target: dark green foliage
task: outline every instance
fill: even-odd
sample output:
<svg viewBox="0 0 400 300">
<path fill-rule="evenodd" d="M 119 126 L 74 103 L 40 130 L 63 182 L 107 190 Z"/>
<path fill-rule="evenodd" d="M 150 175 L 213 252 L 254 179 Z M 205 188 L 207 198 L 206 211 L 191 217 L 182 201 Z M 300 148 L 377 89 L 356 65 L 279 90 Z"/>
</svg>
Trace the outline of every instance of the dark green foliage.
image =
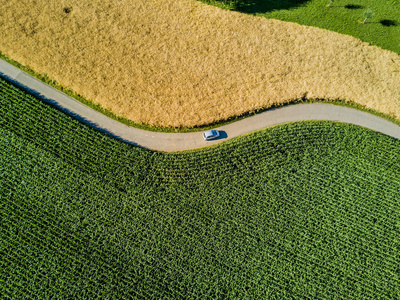
<svg viewBox="0 0 400 300">
<path fill-rule="evenodd" d="M 101 134 L 41 102 L 0 81 L 0 206 L 1 220 L 0 243 L 0 296 L 16 299 L 129 299 L 133 298 L 208 299 L 229 298 L 248 299 L 328 299 L 375 299 L 400 297 L 400 142 L 380 134 L 354 126 L 324 122 L 305 122 L 273 127 L 211 148 L 183 153 L 165 154 L 137 148 Z"/>
</svg>

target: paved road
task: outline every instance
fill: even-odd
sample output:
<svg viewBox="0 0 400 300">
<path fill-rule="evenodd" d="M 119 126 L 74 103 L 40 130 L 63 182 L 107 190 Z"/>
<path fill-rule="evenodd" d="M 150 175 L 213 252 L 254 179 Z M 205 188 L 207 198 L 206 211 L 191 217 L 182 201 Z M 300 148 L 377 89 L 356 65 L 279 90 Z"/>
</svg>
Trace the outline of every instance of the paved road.
<svg viewBox="0 0 400 300">
<path fill-rule="evenodd" d="M 125 141 L 139 146 L 155 150 L 169 152 L 200 148 L 225 141 L 232 138 L 264 128 L 283 123 L 305 120 L 327 120 L 354 124 L 380 132 L 400 140 L 400 126 L 368 113 L 347 107 L 319 103 L 309 104 L 298 104 L 270 110 L 227 125 L 215 128 L 222 131 L 222 139 L 207 142 L 203 140 L 200 132 L 184 133 L 167 133 L 147 131 L 131 127 L 109 118 L 61 92 L 29 75 L 0 59 L 0 76 L 4 77 L 18 85 L 30 91 L 41 98 L 84 122 L 89 124 L 100 130 Z"/>
</svg>

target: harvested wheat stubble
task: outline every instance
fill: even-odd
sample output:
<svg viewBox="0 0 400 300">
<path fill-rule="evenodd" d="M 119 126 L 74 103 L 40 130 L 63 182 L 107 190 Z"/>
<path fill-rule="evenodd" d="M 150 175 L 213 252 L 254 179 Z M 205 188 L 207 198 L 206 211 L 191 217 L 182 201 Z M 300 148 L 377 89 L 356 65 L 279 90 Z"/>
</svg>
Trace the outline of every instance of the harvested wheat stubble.
<svg viewBox="0 0 400 300">
<path fill-rule="evenodd" d="M 309 98 L 338 99 L 354 102 L 400 119 L 400 55 L 367 44 L 355 38 L 316 28 L 251 16 L 224 10 L 191 0 L 35 0 L 0 0 L 0 50 L 8 56 L 40 73 L 44 73 L 64 86 L 123 117 L 138 123 L 166 127 L 189 127 L 212 123 L 253 110 L 291 101 L 305 96 Z"/>
</svg>

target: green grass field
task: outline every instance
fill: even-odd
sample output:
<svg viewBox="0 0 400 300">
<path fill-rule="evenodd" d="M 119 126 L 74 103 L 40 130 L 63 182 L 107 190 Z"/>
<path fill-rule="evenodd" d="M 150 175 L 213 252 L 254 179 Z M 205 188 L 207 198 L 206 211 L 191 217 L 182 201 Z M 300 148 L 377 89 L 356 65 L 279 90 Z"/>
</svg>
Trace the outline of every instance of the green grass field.
<svg viewBox="0 0 400 300">
<path fill-rule="evenodd" d="M 4 299 L 91 299 L 96 298 L 129 299 L 133 298 L 206 299 L 236 298 L 241 299 L 328 299 L 400 298 L 400 141 L 354 126 L 324 122 L 304 122 L 273 127 L 214 147 L 182 153 L 165 154 L 135 147 L 106 136 L 5 83 L 0 80 L 0 210 L 1 214 L 0 249 L 0 293 Z"/>
<path fill-rule="evenodd" d="M 353 36 L 371 44 L 400 54 L 400 0 L 365 0 L 361 1 L 343 0 L 336 0 L 328 7 L 330 0 L 249 0 L 199 0 L 203 2 L 224 8 L 274 19 L 298 23 L 304 25 L 318 27 Z M 364 18 L 364 12 L 368 9 L 372 10 L 374 16 L 363 24 Z"/>
</svg>

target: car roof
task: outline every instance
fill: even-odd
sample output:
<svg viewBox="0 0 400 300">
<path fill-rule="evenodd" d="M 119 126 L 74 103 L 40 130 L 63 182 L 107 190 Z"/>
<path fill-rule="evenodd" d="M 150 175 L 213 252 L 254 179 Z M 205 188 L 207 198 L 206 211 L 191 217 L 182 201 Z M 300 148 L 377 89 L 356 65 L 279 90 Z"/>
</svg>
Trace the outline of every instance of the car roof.
<svg viewBox="0 0 400 300">
<path fill-rule="evenodd" d="M 208 137 L 217 136 L 218 136 L 218 130 L 213 130 L 215 129 L 204 132 L 204 136 L 208 138 Z"/>
<path fill-rule="evenodd" d="M 215 131 L 213 130 L 209 130 L 211 131 L 207 131 L 203 134 L 207 137 L 209 137 L 215 135 Z"/>
</svg>

